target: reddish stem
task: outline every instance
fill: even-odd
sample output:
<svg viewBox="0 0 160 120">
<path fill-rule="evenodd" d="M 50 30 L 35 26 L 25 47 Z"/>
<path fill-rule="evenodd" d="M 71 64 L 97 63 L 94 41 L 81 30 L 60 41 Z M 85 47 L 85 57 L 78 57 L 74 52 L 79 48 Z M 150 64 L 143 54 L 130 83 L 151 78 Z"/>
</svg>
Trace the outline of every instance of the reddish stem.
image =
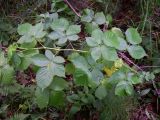
<svg viewBox="0 0 160 120">
<path fill-rule="evenodd" d="M 64 3 L 65 1 L 68 5 L 78 17 L 81 17 L 80 13 L 77 12 L 74 8 L 68 1 L 69 0 L 64 0 Z"/>
<path fill-rule="evenodd" d="M 135 66 L 138 70 L 143 71 L 141 68 L 128 58 L 124 53 L 120 52 L 117 53 L 121 56 L 119 57 L 122 57 L 124 59 L 129 63 Z"/>
</svg>

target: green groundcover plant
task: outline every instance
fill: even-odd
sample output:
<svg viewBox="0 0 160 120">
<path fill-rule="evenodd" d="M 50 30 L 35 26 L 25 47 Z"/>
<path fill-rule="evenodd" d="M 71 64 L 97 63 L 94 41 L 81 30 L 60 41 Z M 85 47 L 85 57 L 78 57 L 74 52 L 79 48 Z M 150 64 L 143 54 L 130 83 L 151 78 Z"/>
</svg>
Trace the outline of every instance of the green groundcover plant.
<svg viewBox="0 0 160 120">
<path fill-rule="evenodd" d="M 71 105 L 69 112 L 73 114 L 80 110 L 83 105 L 88 105 L 92 104 L 95 108 L 98 100 L 100 101 L 107 97 L 107 91 L 114 88 L 115 95 L 122 96 L 134 95 L 134 85 L 139 84 L 147 80 L 153 80 L 154 75 L 149 79 L 150 73 L 143 72 L 137 66 L 131 67 L 124 62 L 129 59 L 124 53 L 128 53 L 131 58 L 137 60 L 141 59 L 147 55 L 145 51 L 141 45 L 142 39 L 136 28 L 129 27 L 124 33 L 121 29 L 115 27 L 108 29 L 102 28 L 102 26 L 109 26 L 109 22 L 103 12 L 94 13 L 94 11 L 90 9 L 85 9 L 83 12 L 81 17 L 75 20 L 68 19 L 62 15 L 64 8 L 59 13 L 55 10 L 49 13 L 39 15 L 37 22 L 35 24 L 27 23 L 19 24 L 17 30 L 19 37 L 18 41 L 12 44 L 7 48 L 7 52 L 0 50 L 0 78 L 1 86 L 10 86 L 15 84 L 15 75 L 16 71 L 24 71 L 30 67 L 36 72 L 34 89 L 31 87 L 26 88 L 32 90 L 32 98 L 31 103 L 38 105 L 38 107 L 42 109 L 50 106 L 62 109 L 69 104 Z M 80 37 L 83 33 L 86 37 Z M 78 47 L 74 46 L 78 43 Z"/>
</svg>

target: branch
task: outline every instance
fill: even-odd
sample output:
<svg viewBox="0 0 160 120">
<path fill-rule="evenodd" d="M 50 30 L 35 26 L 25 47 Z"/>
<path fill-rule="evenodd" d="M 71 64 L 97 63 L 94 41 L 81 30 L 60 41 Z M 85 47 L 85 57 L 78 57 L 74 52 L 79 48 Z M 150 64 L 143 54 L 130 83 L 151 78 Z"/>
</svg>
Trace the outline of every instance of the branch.
<svg viewBox="0 0 160 120">
<path fill-rule="evenodd" d="M 75 49 L 63 49 L 57 48 L 43 47 L 33 48 L 29 48 L 17 47 L 18 48 L 24 50 L 40 50 L 45 49 L 49 50 L 62 51 L 72 51 L 76 52 L 87 53 L 88 51 L 79 50 Z"/>
<path fill-rule="evenodd" d="M 81 17 L 80 13 L 77 12 L 74 8 L 68 1 L 69 0 L 65 0 L 63 1 L 67 3 L 65 4 L 69 4 L 68 5 L 78 17 Z"/>
<path fill-rule="evenodd" d="M 118 52 L 118 53 L 120 56 L 121 57 L 131 64 L 135 66 L 138 70 L 143 71 L 141 68 L 132 61 L 126 56 L 124 56 L 126 55 L 121 52 Z"/>
</svg>

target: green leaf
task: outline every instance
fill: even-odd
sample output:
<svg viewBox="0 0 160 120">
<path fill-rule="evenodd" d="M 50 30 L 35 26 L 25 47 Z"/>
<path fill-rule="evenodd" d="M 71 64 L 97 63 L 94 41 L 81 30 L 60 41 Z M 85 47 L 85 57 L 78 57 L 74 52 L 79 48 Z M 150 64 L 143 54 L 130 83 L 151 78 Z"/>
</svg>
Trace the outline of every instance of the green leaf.
<svg viewBox="0 0 160 120">
<path fill-rule="evenodd" d="M 88 82 L 89 83 L 87 74 L 83 71 L 79 69 L 76 69 L 73 75 L 74 79 L 76 85 L 83 86 L 88 86 Z"/>
<path fill-rule="evenodd" d="M 37 45 L 37 41 L 35 40 L 31 41 L 33 42 L 26 42 L 28 43 L 24 42 L 26 43 L 21 43 L 20 47 L 25 48 L 33 48 Z"/>
<path fill-rule="evenodd" d="M 71 41 L 75 41 L 79 39 L 79 36 L 77 35 L 71 35 L 67 36 L 67 39 Z"/>
<path fill-rule="evenodd" d="M 97 24 L 101 25 L 105 23 L 106 21 L 105 14 L 104 16 L 103 12 L 98 12 L 97 14 L 96 12 L 94 19 Z"/>
<path fill-rule="evenodd" d="M 44 68 L 40 68 L 37 73 L 36 76 L 37 85 L 41 88 L 44 89 L 48 87 L 51 83 L 53 78 L 53 74 L 51 72 L 48 68 L 49 67 L 42 67 Z"/>
<path fill-rule="evenodd" d="M 60 56 L 56 56 L 53 58 L 53 62 L 58 63 L 64 63 L 65 61 L 66 60 L 62 57 Z"/>
<path fill-rule="evenodd" d="M 69 27 L 66 32 L 66 35 L 72 35 L 80 33 L 81 30 L 80 25 L 73 25 L 69 26 Z"/>
<path fill-rule="evenodd" d="M 39 39 L 44 37 L 44 36 L 48 33 L 44 31 L 40 31 L 35 34 L 35 38 Z"/>
<path fill-rule="evenodd" d="M 9 120 L 24 120 L 28 118 L 29 114 L 17 113 L 16 113 L 11 117 L 10 116 Z"/>
<path fill-rule="evenodd" d="M 32 27 L 31 31 L 31 35 L 32 35 L 36 38 L 43 38 L 46 34 L 47 33 L 43 31 L 44 26 L 42 22 L 40 23 L 39 23 Z"/>
<path fill-rule="evenodd" d="M 29 50 L 26 50 L 22 52 L 24 56 L 22 57 L 31 57 L 40 53 L 39 52 L 38 50 L 31 49 L 27 49 Z"/>
<path fill-rule="evenodd" d="M 93 31 L 91 36 L 93 37 L 95 41 L 99 44 L 101 44 L 103 39 L 104 39 L 104 35 L 102 31 L 99 29 L 97 29 Z"/>
<path fill-rule="evenodd" d="M 21 63 L 21 59 L 19 55 L 16 53 L 15 53 L 12 58 L 12 62 L 17 69 L 18 67 Z"/>
<path fill-rule="evenodd" d="M 75 72 L 75 68 L 73 64 L 69 63 L 65 65 L 65 70 L 66 74 L 68 74 L 69 75 L 74 73 Z"/>
<path fill-rule="evenodd" d="M 95 94 L 95 96 L 99 99 L 101 100 L 105 98 L 107 94 L 106 88 L 102 85 L 101 85 L 96 89 Z"/>
<path fill-rule="evenodd" d="M 127 48 L 129 53 L 130 54 L 132 58 L 136 59 L 140 59 L 147 55 L 143 48 L 141 46 L 135 45 L 131 45 L 133 46 L 130 46 Z"/>
<path fill-rule="evenodd" d="M 4 51 L 3 53 L 0 49 L 0 67 L 6 64 L 6 59 L 4 55 Z"/>
<path fill-rule="evenodd" d="M 87 96 L 84 95 L 79 99 L 85 104 L 89 103 Z"/>
<path fill-rule="evenodd" d="M 84 14 L 81 18 L 82 21 L 87 22 L 91 22 L 93 19 L 94 15 L 94 11 L 90 9 L 85 9 L 84 12 Z"/>
<path fill-rule="evenodd" d="M 88 93 L 87 96 L 88 103 L 95 103 L 96 102 L 95 97 L 94 95 Z"/>
<path fill-rule="evenodd" d="M 57 19 L 52 22 L 51 26 L 52 30 L 59 31 L 64 31 L 68 28 L 69 24 L 68 20 L 67 20 L 64 18 L 59 18 L 61 19 Z"/>
<path fill-rule="evenodd" d="M 100 46 L 98 47 L 91 48 L 91 54 L 92 58 L 96 61 L 101 58 L 101 50 Z"/>
<path fill-rule="evenodd" d="M 53 72 L 51 73 L 60 77 L 65 77 L 65 70 L 64 66 L 60 64 L 56 64 L 51 62 L 48 67 L 49 67 L 50 71 L 51 72 Z"/>
<path fill-rule="evenodd" d="M 72 62 L 76 69 L 77 69 L 81 72 L 78 73 L 82 74 L 79 76 L 83 76 L 81 75 L 84 74 L 84 76 L 87 75 L 88 81 L 88 85 L 91 87 L 95 87 L 95 84 L 92 80 L 92 74 L 91 74 L 89 65 L 84 57 L 78 54 L 78 53 L 74 53 L 69 56 L 69 60 Z M 80 77 L 82 78 L 84 77 Z"/>
<path fill-rule="evenodd" d="M 118 83 L 118 82 L 126 80 L 127 77 L 124 71 L 119 70 L 114 73 L 113 74 L 109 79 L 109 83 L 111 83 L 113 85 Z"/>
<path fill-rule="evenodd" d="M 94 68 L 96 69 L 93 69 L 91 73 L 92 73 L 92 80 L 94 80 L 95 84 L 98 85 L 100 84 L 100 82 L 104 77 L 102 71 L 99 71 L 101 70 Z"/>
<path fill-rule="evenodd" d="M 129 73 L 128 76 L 128 81 L 129 81 L 133 84 L 137 84 L 142 83 L 142 81 L 139 76 L 134 75 L 133 73 Z"/>
<path fill-rule="evenodd" d="M 118 38 L 115 33 L 111 31 L 108 31 L 104 33 L 105 39 L 102 40 L 104 40 L 104 44 L 108 46 L 118 48 L 120 46 L 120 42 L 119 42 Z"/>
<path fill-rule="evenodd" d="M 28 23 L 23 23 L 25 24 L 18 25 L 18 30 L 17 30 L 19 35 L 24 35 L 28 33 L 29 33 L 29 32 L 32 27 L 32 25 Z"/>
<path fill-rule="evenodd" d="M 21 64 L 19 65 L 19 69 L 24 70 L 26 70 L 32 62 L 31 63 L 31 58 L 27 57 L 22 57 L 21 60 Z"/>
<path fill-rule="evenodd" d="M 118 28 L 114 27 L 110 30 L 114 33 L 116 33 L 114 34 L 121 38 L 124 38 L 123 32 Z"/>
<path fill-rule="evenodd" d="M 86 41 L 88 46 L 93 47 L 99 46 L 98 45 L 98 44 L 96 40 L 94 38 L 90 37 L 86 37 Z"/>
<path fill-rule="evenodd" d="M 17 46 L 14 44 L 10 44 L 12 45 L 9 45 L 7 52 L 8 56 L 9 61 L 10 60 L 15 52 L 16 52 Z"/>
<path fill-rule="evenodd" d="M 109 24 L 113 22 L 113 18 L 112 18 L 111 14 L 107 14 L 106 19 Z"/>
<path fill-rule="evenodd" d="M 81 70 L 86 74 L 87 74 L 88 77 L 91 78 L 91 74 L 88 67 L 89 66 L 87 62 L 84 57 L 80 55 L 77 53 L 73 53 L 73 54 L 69 56 L 69 60 L 72 62 L 75 67 L 76 68 Z"/>
<path fill-rule="evenodd" d="M 76 104 L 72 105 L 72 106 L 69 112 L 72 114 L 74 114 L 78 112 L 79 110 L 80 112 L 81 106 L 79 104 Z"/>
<path fill-rule="evenodd" d="M 19 44 L 27 43 L 31 43 L 31 42 L 35 41 L 35 38 L 29 35 L 25 35 L 21 37 L 20 38 L 18 41 Z"/>
<path fill-rule="evenodd" d="M 155 77 L 154 73 L 150 72 L 152 73 L 148 72 L 142 72 L 141 77 L 140 75 L 141 78 L 146 80 L 147 81 L 154 80 L 155 78 Z"/>
<path fill-rule="evenodd" d="M 128 28 L 126 32 L 125 31 L 126 39 L 127 39 L 129 43 L 134 44 L 138 44 L 142 42 L 142 39 L 140 35 L 137 30 L 138 29 L 132 28 Z"/>
<path fill-rule="evenodd" d="M 151 88 L 149 88 L 141 90 L 139 94 L 141 95 L 139 96 L 144 96 L 148 94 L 151 90 Z"/>
<path fill-rule="evenodd" d="M 119 50 L 126 50 L 128 45 L 127 46 L 127 42 L 122 38 L 118 37 L 118 40 L 120 44 L 119 45 L 117 48 Z"/>
<path fill-rule="evenodd" d="M 95 29 L 99 29 L 98 25 L 96 23 L 92 22 L 93 23 L 86 23 L 85 25 L 85 29 L 87 33 L 91 34 Z"/>
<path fill-rule="evenodd" d="M 129 82 L 125 81 L 120 81 L 117 85 L 115 89 L 115 94 L 119 96 L 131 95 L 133 92 L 133 87 Z"/>
<path fill-rule="evenodd" d="M 62 45 L 66 43 L 67 41 L 67 36 L 63 36 L 65 37 L 61 37 L 58 41 L 57 44 L 60 45 Z"/>
<path fill-rule="evenodd" d="M 35 90 L 36 101 L 38 105 L 38 107 L 42 109 L 43 108 L 47 107 L 49 102 L 49 91 L 47 90 L 42 90 L 41 88 L 37 87 L 36 92 Z"/>
<path fill-rule="evenodd" d="M 43 55 L 42 54 L 38 54 L 36 55 L 35 55 L 31 58 L 34 65 L 36 65 L 42 67 L 47 66 L 49 64 L 49 60 Z"/>
<path fill-rule="evenodd" d="M 75 103 L 73 102 L 80 100 L 80 96 L 76 95 L 78 94 L 72 93 L 74 94 L 68 95 L 66 97 L 67 101 L 71 103 Z"/>
<path fill-rule="evenodd" d="M 55 40 L 63 37 L 66 35 L 61 31 L 55 31 L 51 32 L 48 36 L 51 40 Z"/>
<path fill-rule="evenodd" d="M 68 84 L 63 78 L 55 77 L 54 76 L 53 81 L 50 86 L 51 89 L 57 91 L 61 91 L 67 88 L 68 86 Z"/>
<path fill-rule="evenodd" d="M 1 73 L 2 77 L 1 82 L 4 84 L 9 84 L 13 83 L 14 77 L 14 71 L 13 67 L 9 66 L 10 65 L 5 65 L 2 69 Z"/>
<path fill-rule="evenodd" d="M 50 50 L 46 50 L 45 52 L 45 56 L 51 61 L 53 61 L 53 60 L 55 56 Z"/>
<path fill-rule="evenodd" d="M 114 61 L 118 59 L 118 57 L 117 53 L 115 49 L 110 47 L 107 47 L 103 45 L 102 47 L 101 45 L 101 52 L 104 59 L 110 61 Z"/>
<path fill-rule="evenodd" d="M 50 95 L 49 104 L 50 105 L 56 107 L 60 107 L 64 106 L 65 102 L 64 100 L 65 98 L 64 97 L 65 95 L 63 91 L 51 91 Z"/>
</svg>

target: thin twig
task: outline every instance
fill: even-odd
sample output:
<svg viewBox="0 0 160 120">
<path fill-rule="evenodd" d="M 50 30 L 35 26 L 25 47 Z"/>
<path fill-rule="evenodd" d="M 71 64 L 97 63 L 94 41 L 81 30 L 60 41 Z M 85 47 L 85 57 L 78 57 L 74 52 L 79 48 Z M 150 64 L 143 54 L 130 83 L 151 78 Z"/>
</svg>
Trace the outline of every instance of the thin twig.
<svg viewBox="0 0 160 120">
<path fill-rule="evenodd" d="M 128 64 L 123 64 L 124 66 L 137 74 L 138 74 L 138 72 L 132 68 L 127 65 Z"/>
<path fill-rule="evenodd" d="M 64 0 L 64 2 L 66 2 L 73 11 L 78 17 L 81 17 L 80 13 L 77 12 L 74 8 L 68 1 L 69 0 Z"/>
<path fill-rule="evenodd" d="M 160 66 L 142 66 L 139 68 L 160 68 Z"/>
<path fill-rule="evenodd" d="M 87 53 L 88 51 L 79 50 L 75 49 L 63 49 L 57 48 L 43 47 L 33 48 L 29 48 L 17 47 L 18 48 L 24 50 L 40 50 L 45 49 L 49 50 L 62 51 L 73 51 L 78 52 Z"/>
<path fill-rule="evenodd" d="M 132 61 L 126 56 L 124 56 L 126 55 L 121 52 L 118 52 L 119 55 L 128 62 L 136 67 L 138 70 L 143 71 L 141 68 Z"/>
</svg>

